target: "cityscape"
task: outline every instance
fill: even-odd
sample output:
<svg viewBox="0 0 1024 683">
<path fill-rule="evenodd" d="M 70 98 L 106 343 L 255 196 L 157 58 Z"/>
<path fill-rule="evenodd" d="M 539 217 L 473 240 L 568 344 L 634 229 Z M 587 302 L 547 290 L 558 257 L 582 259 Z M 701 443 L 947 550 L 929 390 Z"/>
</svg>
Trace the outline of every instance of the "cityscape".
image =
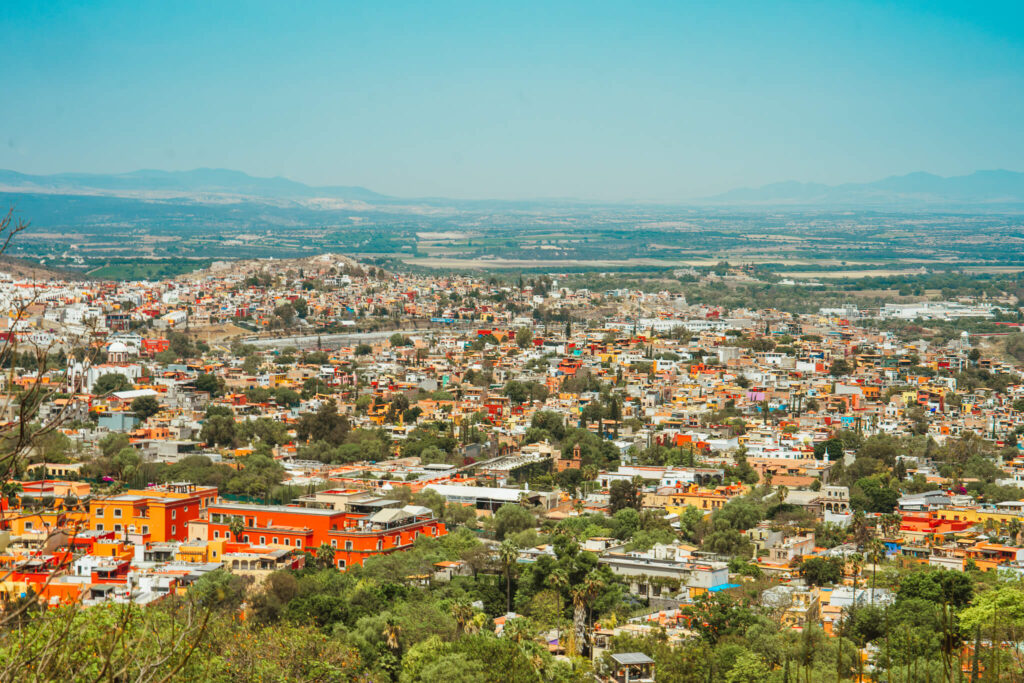
<svg viewBox="0 0 1024 683">
<path fill-rule="evenodd" d="M 1021 132 L 1024 16 L 1017 6 L 919 8 L 865 3 L 613 7 L 574 3 L 509 7 L 235 3 L 139 7 L 107 1 L 42 8 L 16 1 L 0 15 L 11 104 L 0 116 L 0 610 L 0 681 L 499 683 L 979 683 L 1024 681 L 1024 150 Z"/>
</svg>

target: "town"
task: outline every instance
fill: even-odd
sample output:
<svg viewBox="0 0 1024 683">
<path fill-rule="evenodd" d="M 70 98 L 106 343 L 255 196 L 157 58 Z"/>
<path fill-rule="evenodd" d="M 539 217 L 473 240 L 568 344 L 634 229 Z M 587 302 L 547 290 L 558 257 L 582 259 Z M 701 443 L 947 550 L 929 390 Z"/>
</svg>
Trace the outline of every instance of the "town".
<svg viewBox="0 0 1024 683">
<path fill-rule="evenodd" d="M 494 277 L 393 272 L 328 253 L 307 259 L 216 262 L 208 269 L 157 282 L 0 278 L 8 329 L 3 331 L 3 479 L 0 596 L 5 614 L 120 614 L 117 609 L 153 610 L 199 598 L 240 630 L 294 624 L 299 640 L 338 636 L 309 654 L 331 670 L 323 679 L 432 680 L 458 672 L 483 681 L 488 657 L 507 663 L 507 680 L 826 680 L 956 680 L 1019 668 L 1017 641 L 1024 624 L 1024 462 L 1017 445 L 1024 428 L 1024 380 L 1013 352 L 1024 338 L 1013 321 L 993 332 L 926 339 L 886 330 L 879 320 L 946 321 L 1019 317 L 1015 296 L 828 308 L 806 314 L 693 304 L 666 290 L 571 288 L 559 274 Z M 202 628 L 192 623 L 172 654 L 200 680 L 235 666 L 234 676 L 256 676 L 246 655 L 198 638 Z M 5 666 L 28 665 L 32 653 L 8 650 Z M 687 276 L 715 280 L 715 272 L 694 270 Z"/>
</svg>

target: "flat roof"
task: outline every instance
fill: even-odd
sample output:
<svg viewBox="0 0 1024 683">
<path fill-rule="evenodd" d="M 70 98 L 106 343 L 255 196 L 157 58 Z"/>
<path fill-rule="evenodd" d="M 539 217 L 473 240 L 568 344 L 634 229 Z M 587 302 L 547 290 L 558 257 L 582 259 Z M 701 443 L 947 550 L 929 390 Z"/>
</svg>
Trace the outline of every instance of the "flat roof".
<svg viewBox="0 0 1024 683">
<path fill-rule="evenodd" d="M 284 506 L 282 505 L 255 505 L 239 503 L 211 503 L 207 509 L 212 510 L 215 508 L 244 511 L 261 512 L 277 512 L 310 515 L 329 516 L 347 514 L 340 511 L 329 509 Z"/>
<path fill-rule="evenodd" d="M 518 502 L 521 494 L 529 492 L 517 489 L 493 488 L 488 487 L 429 484 L 423 489 L 430 489 L 445 497 L 467 497 L 498 500 L 510 502 Z"/>
</svg>

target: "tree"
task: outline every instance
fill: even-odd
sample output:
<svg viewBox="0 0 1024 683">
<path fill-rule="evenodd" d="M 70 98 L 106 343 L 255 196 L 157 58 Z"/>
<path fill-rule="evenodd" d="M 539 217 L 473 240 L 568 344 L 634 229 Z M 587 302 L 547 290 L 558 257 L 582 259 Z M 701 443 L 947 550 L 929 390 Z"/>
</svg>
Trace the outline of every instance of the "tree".
<svg viewBox="0 0 1024 683">
<path fill-rule="evenodd" d="M 332 445 L 337 445 L 344 443 L 350 430 L 350 425 L 347 418 L 338 413 L 337 404 L 331 400 L 321 404 L 316 413 L 305 413 L 300 416 L 296 431 L 297 439 L 302 442 L 310 441 L 317 442 L 322 441 Z"/>
<path fill-rule="evenodd" d="M 506 612 L 512 612 L 512 607 L 511 590 L 513 569 L 518 560 L 518 548 L 511 541 L 506 539 L 499 545 L 499 557 L 505 574 L 506 594 Z"/>
<path fill-rule="evenodd" d="M 609 488 L 609 508 L 612 515 L 625 508 L 633 508 L 639 511 L 641 503 L 639 492 L 639 484 L 635 481 L 617 480 L 612 482 Z"/>
<path fill-rule="evenodd" d="M 728 672 L 725 678 L 725 683 L 767 683 L 771 678 L 771 671 L 764 661 L 756 653 L 749 651 L 744 651 L 737 657 L 733 666 Z"/>
<path fill-rule="evenodd" d="M 212 396 L 218 396 L 222 393 L 221 383 L 215 375 L 206 373 L 208 374 L 200 374 L 196 379 L 194 383 L 197 390 L 207 392 Z"/>
<path fill-rule="evenodd" d="M 121 373 L 107 373 L 99 377 L 93 384 L 93 393 L 97 395 L 107 395 L 116 392 L 127 391 L 133 389 L 133 384 L 130 379 Z"/>
<path fill-rule="evenodd" d="M 228 525 L 228 529 L 234 542 L 238 543 L 242 541 L 242 537 L 245 527 L 243 519 L 241 515 L 233 515 Z"/>
<path fill-rule="evenodd" d="M 804 560 L 800 567 L 802 575 L 809 585 L 821 586 L 839 583 L 842 579 L 843 573 L 843 561 L 838 558 L 811 557 Z"/>
<path fill-rule="evenodd" d="M 159 401 L 154 396 L 142 396 L 133 400 L 131 404 L 131 409 L 141 421 L 145 421 L 150 417 L 158 413 L 161 409 Z"/>
<path fill-rule="evenodd" d="M 532 513 L 520 505 L 511 503 L 505 503 L 494 513 L 494 522 L 495 536 L 499 541 L 504 540 L 508 535 L 531 528 L 535 527 L 536 521 Z"/>
<path fill-rule="evenodd" d="M 516 343 L 520 348 L 525 349 L 532 345 L 533 334 L 529 327 L 519 327 L 516 332 L 515 339 Z"/>
<path fill-rule="evenodd" d="M 118 451 L 112 458 L 112 464 L 118 474 L 118 478 L 122 481 L 126 481 L 134 475 L 141 463 L 141 459 L 137 451 L 133 448 L 129 446 Z"/>
<path fill-rule="evenodd" d="M 581 583 L 570 589 L 573 605 L 573 627 L 575 652 L 580 654 L 586 639 L 586 619 L 587 611 L 593 601 L 600 593 L 604 585 L 602 576 L 595 572 L 589 572 Z"/>
<path fill-rule="evenodd" d="M 259 372 L 262 362 L 259 356 L 255 354 L 246 355 L 242 364 L 242 371 L 248 375 L 255 375 Z"/>
<path fill-rule="evenodd" d="M 201 437 L 207 444 L 225 446 L 232 444 L 234 442 L 236 434 L 236 424 L 233 418 L 223 415 L 215 415 L 205 420 L 201 431 Z"/>
<path fill-rule="evenodd" d="M 835 359 L 830 367 L 829 374 L 834 377 L 838 377 L 850 374 L 852 368 L 851 368 L 850 363 L 843 359 Z"/>
<path fill-rule="evenodd" d="M 837 461 L 843 459 L 844 449 L 844 444 L 840 439 L 832 438 L 814 445 L 814 456 L 819 459 L 823 459 L 827 455 L 830 461 Z"/>
<path fill-rule="evenodd" d="M 128 436 L 121 433 L 110 433 L 103 437 L 98 443 L 100 450 L 104 457 L 111 458 L 118 452 L 124 448 L 129 447 L 130 443 Z"/>
<path fill-rule="evenodd" d="M 973 595 L 973 584 L 970 578 L 963 572 L 938 569 L 914 572 L 903 577 L 900 582 L 897 594 L 897 602 L 918 599 L 924 600 L 937 604 L 948 604 L 957 609 L 961 609 L 969 604 Z"/>
</svg>

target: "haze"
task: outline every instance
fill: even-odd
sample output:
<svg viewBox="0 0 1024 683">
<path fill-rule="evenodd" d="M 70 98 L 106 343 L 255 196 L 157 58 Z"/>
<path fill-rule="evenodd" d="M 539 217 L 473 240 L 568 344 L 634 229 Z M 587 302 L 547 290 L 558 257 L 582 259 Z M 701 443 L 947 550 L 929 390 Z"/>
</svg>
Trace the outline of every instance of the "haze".
<svg viewBox="0 0 1024 683">
<path fill-rule="evenodd" d="M 495 198 L 684 199 L 787 179 L 828 183 L 863 181 L 919 170 L 954 176 L 989 167 L 1020 170 L 1024 151 L 1024 21 L 1020 3 L 896 8 L 873 3 L 560 4 L 519 2 L 485 7 L 472 3 L 152 3 L 48 4 L 7 2 L 0 11 L 4 105 L 0 113 L 0 167 L 28 173 L 91 172 L 224 167 L 262 176 L 285 176 L 314 185 L 361 185 L 390 195 Z"/>
</svg>

